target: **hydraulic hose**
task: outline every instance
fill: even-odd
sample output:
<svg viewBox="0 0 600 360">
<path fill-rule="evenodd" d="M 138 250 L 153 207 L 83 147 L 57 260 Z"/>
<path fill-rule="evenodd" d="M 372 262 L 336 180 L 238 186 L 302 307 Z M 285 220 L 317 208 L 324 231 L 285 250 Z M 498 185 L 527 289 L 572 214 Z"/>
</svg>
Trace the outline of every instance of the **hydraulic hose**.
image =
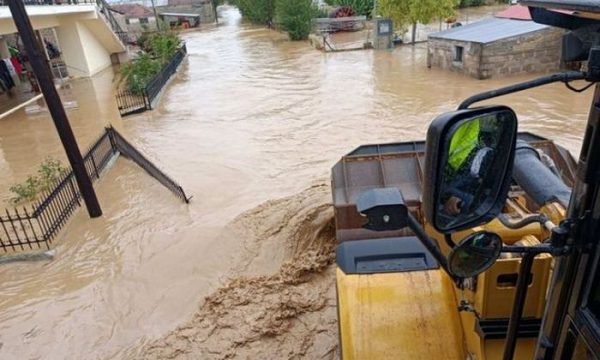
<svg viewBox="0 0 600 360">
<path fill-rule="evenodd" d="M 545 216 L 540 214 L 529 216 L 517 222 L 512 222 L 507 214 L 500 214 L 497 218 L 503 225 L 510 229 L 516 230 L 526 226 L 533 223 L 539 223 L 545 226 L 548 220 Z"/>
</svg>

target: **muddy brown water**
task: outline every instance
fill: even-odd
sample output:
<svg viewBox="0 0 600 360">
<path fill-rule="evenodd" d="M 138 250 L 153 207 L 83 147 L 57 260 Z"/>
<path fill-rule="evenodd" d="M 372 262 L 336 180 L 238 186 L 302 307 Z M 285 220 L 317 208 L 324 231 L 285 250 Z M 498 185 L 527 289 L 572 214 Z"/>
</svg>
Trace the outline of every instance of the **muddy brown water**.
<svg viewBox="0 0 600 360">
<path fill-rule="evenodd" d="M 80 106 L 68 112 L 81 147 L 87 147 L 110 122 L 194 196 L 191 206 L 184 205 L 130 162 L 120 158 L 96 185 L 105 216 L 92 222 L 79 210 L 56 242 L 57 254 L 53 261 L 0 263 L 0 359 L 164 358 L 169 357 L 194 358 L 254 357 L 271 358 L 326 358 L 335 356 L 335 295 L 332 291 L 331 243 L 328 171 L 341 156 L 360 144 L 423 139 L 429 122 L 439 113 L 454 109 L 461 100 L 477 92 L 533 77 L 528 76 L 482 81 L 426 67 L 426 45 L 396 47 L 394 51 L 365 51 L 325 54 L 312 49 L 306 42 L 291 43 L 280 33 L 244 24 L 234 8 L 222 7 L 220 26 L 184 34 L 190 54 L 176 79 L 169 85 L 158 110 L 120 120 L 113 100 L 114 76 L 110 70 L 91 80 L 74 81 L 71 94 Z M 551 137 L 577 155 L 592 93 L 576 94 L 564 90 L 564 85 L 554 85 L 491 101 L 512 106 L 519 115 L 520 129 Z M 28 116 L 21 112 L 0 122 L 0 199 L 9 199 L 8 186 L 26 177 L 47 154 L 65 158 L 48 114 Z"/>
</svg>

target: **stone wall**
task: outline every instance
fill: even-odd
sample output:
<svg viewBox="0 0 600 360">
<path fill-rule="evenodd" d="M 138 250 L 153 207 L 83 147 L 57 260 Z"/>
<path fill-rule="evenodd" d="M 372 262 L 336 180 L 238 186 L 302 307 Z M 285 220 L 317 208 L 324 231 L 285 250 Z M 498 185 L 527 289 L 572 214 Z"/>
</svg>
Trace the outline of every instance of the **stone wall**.
<svg viewBox="0 0 600 360">
<path fill-rule="evenodd" d="M 494 77 L 526 73 L 545 73 L 558 71 L 560 67 L 562 39 L 563 31 L 559 29 L 551 28 L 537 31 L 521 37 L 503 40 L 492 43 L 485 46 L 481 62 L 481 71 L 480 78 L 484 79 Z"/>
<path fill-rule="evenodd" d="M 526 73 L 550 72 L 560 70 L 560 56 L 561 42 L 563 31 L 559 29 L 548 28 L 520 36 L 504 39 L 484 45 L 483 44 L 441 39 L 430 38 L 428 44 L 428 67 L 437 67 L 470 75 L 479 79 L 485 79 L 493 77 Z M 463 62 L 454 61 L 457 46 L 463 47 Z"/>
<path fill-rule="evenodd" d="M 428 42 L 428 50 L 427 67 L 436 67 L 461 73 L 467 74 L 474 77 L 479 77 L 479 73 L 482 45 L 478 43 L 441 39 L 430 38 Z M 462 47 L 463 51 L 462 62 L 455 61 L 456 47 Z"/>
</svg>

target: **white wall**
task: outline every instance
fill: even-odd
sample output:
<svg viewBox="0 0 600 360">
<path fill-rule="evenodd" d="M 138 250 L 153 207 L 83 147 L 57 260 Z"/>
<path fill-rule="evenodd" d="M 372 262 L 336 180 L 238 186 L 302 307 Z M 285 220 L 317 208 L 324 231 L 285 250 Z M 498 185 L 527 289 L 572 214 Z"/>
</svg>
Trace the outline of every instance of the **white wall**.
<svg viewBox="0 0 600 360">
<path fill-rule="evenodd" d="M 120 53 L 127 50 L 112 31 L 110 27 L 97 11 L 96 5 L 66 5 L 64 6 L 32 6 L 27 8 L 34 29 L 56 28 L 57 34 L 63 59 L 67 65 L 70 75 L 77 77 L 87 77 L 92 76 L 111 65 L 111 53 Z M 18 32 L 11 17 L 4 7 L 0 7 L 0 35 Z"/>
<path fill-rule="evenodd" d="M 90 77 L 112 65 L 111 64 L 110 54 L 107 50 L 94 34 L 81 22 L 77 22 L 82 44 L 86 44 L 83 48 L 85 53 L 85 57 L 87 61 Z"/>
<path fill-rule="evenodd" d="M 54 27 L 60 24 L 56 16 L 45 16 L 41 17 L 37 17 L 31 18 L 32 25 L 35 30 Z M 0 35 L 6 35 L 16 33 L 17 29 L 12 19 L 13 18 L 0 18 Z"/>
<path fill-rule="evenodd" d="M 68 67 L 68 71 L 71 76 L 80 77 L 85 77 L 90 76 L 90 74 L 79 32 L 77 22 L 75 21 L 67 24 L 64 24 L 57 28 L 57 34 L 62 53 L 62 57 Z"/>
<path fill-rule="evenodd" d="M 0 59 L 5 59 L 10 57 L 10 53 L 8 49 L 8 45 L 6 39 L 3 39 L 1 36 L 0 38 Z"/>
<path fill-rule="evenodd" d="M 111 64 L 110 54 L 106 49 L 99 41 L 92 31 L 89 30 L 85 23 L 78 21 L 66 23 L 57 28 L 57 33 L 62 53 L 62 57 L 66 64 L 70 75 L 77 77 L 87 77 L 92 76 L 112 65 Z"/>
</svg>

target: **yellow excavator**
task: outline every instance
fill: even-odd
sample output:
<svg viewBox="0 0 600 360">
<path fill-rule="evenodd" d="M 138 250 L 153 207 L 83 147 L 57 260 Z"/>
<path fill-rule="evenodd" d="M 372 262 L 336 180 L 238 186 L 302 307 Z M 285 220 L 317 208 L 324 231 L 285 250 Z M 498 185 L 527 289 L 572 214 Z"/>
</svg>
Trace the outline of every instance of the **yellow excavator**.
<svg viewBox="0 0 600 360">
<path fill-rule="evenodd" d="M 534 22 L 568 29 L 563 40 L 562 59 L 564 63 L 580 63 L 582 71 L 566 71 L 475 95 L 459 105 L 458 110 L 439 115 L 430 125 L 426 141 L 364 145 L 344 156 L 332 169 L 332 191 L 336 225 L 336 282 L 341 359 L 469 359 L 473 360 L 520 359 L 600 359 L 600 0 L 527 1 L 520 2 L 529 7 Z M 517 114 L 507 106 L 475 106 L 478 102 L 557 82 L 563 82 L 569 90 L 580 92 L 595 85 L 595 92 L 579 159 L 575 160 L 568 151 L 547 139 L 518 130 Z"/>
</svg>

